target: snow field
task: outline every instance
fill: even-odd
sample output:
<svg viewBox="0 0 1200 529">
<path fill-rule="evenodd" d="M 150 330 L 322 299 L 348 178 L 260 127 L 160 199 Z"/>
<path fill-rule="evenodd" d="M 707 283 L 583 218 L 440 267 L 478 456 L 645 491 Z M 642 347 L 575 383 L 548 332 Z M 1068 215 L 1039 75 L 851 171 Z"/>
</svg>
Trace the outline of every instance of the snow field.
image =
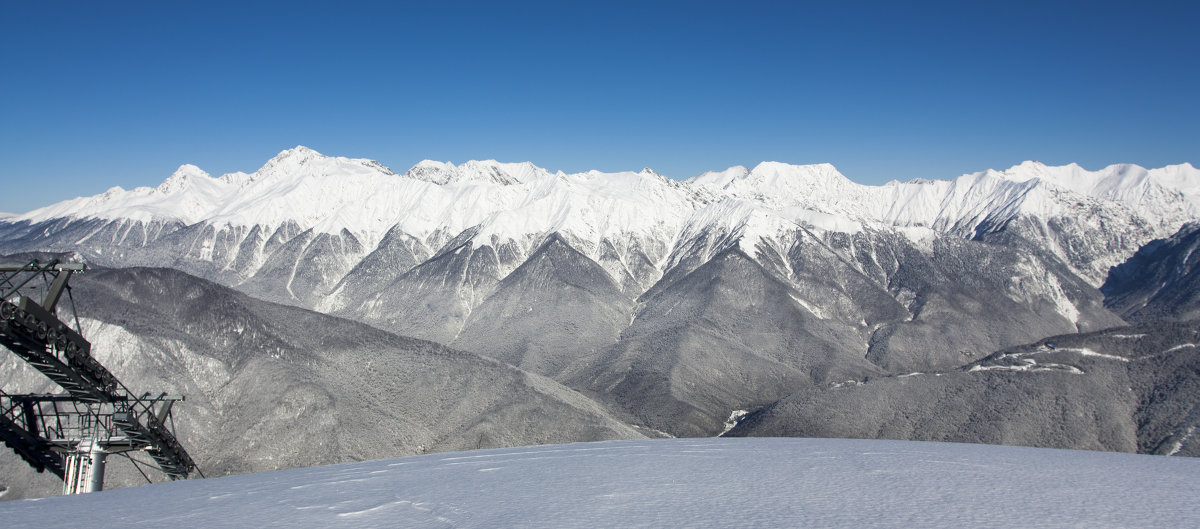
<svg viewBox="0 0 1200 529">
<path fill-rule="evenodd" d="M 941 443 L 822 439 L 751 438 L 747 439 L 673 439 L 587 443 L 438 454 L 137 487 L 82 496 L 0 503 L 0 517 L 9 527 L 76 527 L 81 519 L 103 527 L 131 524 L 148 527 L 579 527 L 1198 527 L 1200 517 L 1194 494 L 1200 484 L 1200 460 L 1126 454 Z"/>
</svg>

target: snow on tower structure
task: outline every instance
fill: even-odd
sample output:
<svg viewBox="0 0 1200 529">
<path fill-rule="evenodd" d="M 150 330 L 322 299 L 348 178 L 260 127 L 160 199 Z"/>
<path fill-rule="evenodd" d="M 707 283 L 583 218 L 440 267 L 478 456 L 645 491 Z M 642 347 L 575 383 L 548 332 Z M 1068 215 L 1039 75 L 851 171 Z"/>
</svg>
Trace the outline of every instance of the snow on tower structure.
<svg viewBox="0 0 1200 529">
<path fill-rule="evenodd" d="M 69 294 L 68 280 L 73 273 L 85 271 L 84 265 L 32 259 L 22 264 L 0 264 L 0 344 L 56 383 L 64 392 L 51 394 L 10 394 L 0 388 L 0 439 L 38 472 L 49 471 L 63 479 L 65 495 L 102 490 L 107 455 L 145 452 L 170 480 L 184 479 L 199 469 L 175 436 L 171 412 L 175 402 L 183 400 L 182 396 L 134 394 L 90 354 L 91 345 L 80 333 L 77 316 L 75 330 L 56 317 L 56 307 L 64 291 Z M 40 285 L 45 290 L 40 304 L 26 295 Z"/>
</svg>

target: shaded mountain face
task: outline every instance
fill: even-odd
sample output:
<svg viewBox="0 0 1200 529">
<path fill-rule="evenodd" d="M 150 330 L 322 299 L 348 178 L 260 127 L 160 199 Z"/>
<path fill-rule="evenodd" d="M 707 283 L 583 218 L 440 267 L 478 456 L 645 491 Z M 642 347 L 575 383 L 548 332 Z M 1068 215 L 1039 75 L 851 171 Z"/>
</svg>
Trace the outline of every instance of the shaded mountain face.
<svg viewBox="0 0 1200 529">
<path fill-rule="evenodd" d="M 1200 252 L 1196 251 L 1200 245 L 1200 223 L 1189 223 L 1169 238 L 1152 241 L 1141 249 L 1125 263 L 1113 268 L 1101 290 L 1106 296 L 1105 305 L 1129 321 L 1187 320 L 1200 318 Z"/>
<path fill-rule="evenodd" d="M 564 382 L 598 396 L 629 412 L 649 427 L 684 436 L 712 435 L 733 406 L 761 404 L 795 386 L 834 376 L 881 372 L 863 357 L 861 330 L 837 323 L 826 324 L 797 302 L 792 289 L 737 249 L 730 249 L 646 299 L 632 324 L 623 332 L 618 343 L 598 353 L 581 358 L 567 372 Z"/>
<path fill-rule="evenodd" d="M 519 267 L 501 281 L 486 299 L 470 313 L 458 335 L 451 343 L 454 347 L 483 353 L 518 367 L 549 376 L 557 376 L 578 357 L 617 343 L 621 330 L 628 325 L 633 303 L 600 265 L 577 251 L 558 235 L 549 238 Z"/>
<path fill-rule="evenodd" d="M 179 438 L 208 477 L 212 476 L 440 451 L 606 439 L 636 438 L 642 436 L 589 399 L 550 380 L 493 360 L 425 341 L 397 336 L 359 323 L 258 300 L 177 270 L 139 268 L 114 270 L 94 269 L 71 279 L 85 335 L 93 344 L 93 354 L 132 390 L 186 395 L 176 414 Z M 0 460 L 5 498 L 55 493 L 62 485 L 50 479 L 29 479 L 33 472 L 6 450 Z M 53 384 L 9 353 L 0 354 L 0 381 L 9 393 L 55 391 Z M 134 471 L 113 466 L 108 487 L 140 481 Z"/>
<path fill-rule="evenodd" d="M 1019 246 L 943 237 L 917 242 L 894 233 L 864 232 L 848 238 L 837 234 L 825 237 L 824 247 L 832 250 L 833 257 L 854 264 L 862 279 L 839 288 L 858 303 L 857 313 L 865 316 L 860 322 L 870 329 L 865 356 L 889 372 L 898 373 L 951 367 L 970 362 L 997 348 L 1053 334 L 1103 328 L 1123 323 L 1103 307 L 1101 295 L 1053 254 L 1029 251 Z M 817 244 L 808 244 L 803 251 L 792 251 L 795 261 L 791 269 L 807 269 L 814 282 L 840 281 L 831 258 L 821 256 Z M 829 302 L 809 304 L 828 307 Z"/>
<path fill-rule="evenodd" d="M 560 381 L 628 410 L 649 426 L 678 435 L 710 435 L 718 433 L 731 410 L 758 408 L 802 386 L 895 373 L 952 368 L 981 358 L 999 347 L 1061 333 L 1122 324 L 1121 320 L 1103 308 L 1100 294 L 1060 264 L 1006 247 L 957 239 L 936 239 L 923 248 L 896 234 L 863 232 L 854 237 L 800 231 L 786 251 L 760 244 L 753 259 L 735 246 L 682 277 L 668 276 L 641 299 L 636 317 L 613 347 L 578 361 Z"/>
<path fill-rule="evenodd" d="M 391 282 L 376 286 L 377 290 L 361 302 L 340 310 L 338 314 L 402 334 L 449 344 L 460 332 L 467 318 L 478 302 L 477 298 L 491 291 L 500 280 L 500 259 L 493 248 L 486 246 L 477 248 L 469 241 L 450 247 L 404 273 Z"/>
<path fill-rule="evenodd" d="M 1090 333 L 1055 336 L 1030 345 L 1008 348 L 958 369 L 851 380 L 805 388 L 747 416 L 725 435 L 876 438 L 985 443 L 1200 456 L 1200 438 L 1195 435 L 1200 420 L 1200 322 L 1194 322 L 1145 324 Z"/>
</svg>

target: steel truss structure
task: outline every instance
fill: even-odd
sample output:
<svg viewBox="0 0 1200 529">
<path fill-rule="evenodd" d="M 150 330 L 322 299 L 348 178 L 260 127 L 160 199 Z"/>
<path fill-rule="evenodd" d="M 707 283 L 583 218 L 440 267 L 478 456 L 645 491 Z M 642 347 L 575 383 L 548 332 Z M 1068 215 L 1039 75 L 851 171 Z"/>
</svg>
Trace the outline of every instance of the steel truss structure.
<svg viewBox="0 0 1200 529">
<path fill-rule="evenodd" d="M 84 265 L 51 261 L 44 264 L 35 259 L 21 265 L 0 265 L 0 344 L 57 384 L 65 392 L 52 394 L 10 394 L 0 389 L 0 439 L 38 472 L 49 471 L 64 480 L 64 494 L 102 490 L 106 456 L 138 451 L 148 454 L 154 465 L 171 480 L 184 479 L 199 469 L 175 436 L 172 414 L 173 403 L 184 400 L 182 396 L 134 394 L 91 355 L 91 344 L 82 337 L 77 318 L 74 330 L 55 316 L 56 307 L 64 291 L 70 296 L 68 281 L 72 274 L 84 271 Z M 24 294 L 39 286 L 45 290 L 40 304 Z"/>
</svg>

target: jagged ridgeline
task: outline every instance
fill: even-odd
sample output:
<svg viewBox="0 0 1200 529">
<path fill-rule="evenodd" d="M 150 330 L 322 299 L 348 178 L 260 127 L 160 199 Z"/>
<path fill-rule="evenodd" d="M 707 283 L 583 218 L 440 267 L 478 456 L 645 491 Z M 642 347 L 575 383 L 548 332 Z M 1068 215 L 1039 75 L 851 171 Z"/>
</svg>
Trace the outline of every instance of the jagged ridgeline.
<svg viewBox="0 0 1200 529">
<path fill-rule="evenodd" d="M 280 375 L 252 377 L 270 389 L 244 390 L 241 404 L 223 398 L 212 409 L 288 410 L 296 416 L 327 392 L 346 407 L 331 385 L 350 364 L 321 376 L 302 374 L 329 359 L 354 358 L 353 368 L 389 380 L 386 393 L 437 386 L 388 363 L 409 353 L 383 354 L 355 341 L 361 358 L 323 346 L 357 334 L 486 366 L 568 400 L 606 428 L 545 427 L 556 415 L 525 419 L 524 436 L 474 437 L 478 446 L 534 442 L 555 431 L 574 431 L 573 440 L 658 432 L 687 436 L 717 435 L 734 410 L 771 410 L 772 421 L 813 422 L 805 407 L 785 405 L 813 391 L 829 402 L 830 421 L 837 420 L 846 382 L 897 380 L 902 374 L 955 374 L 956 386 L 931 382 L 945 377 L 906 377 L 904 385 L 926 387 L 966 410 L 979 404 L 974 388 L 1017 401 L 1063 383 L 1087 386 L 1106 371 L 1064 359 L 1041 362 L 1078 370 L 968 370 L 996 354 L 1053 336 L 1095 332 L 1169 319 L 1185 327 L 1196 313 L 1190 247 L 1200 213 L 1200 171 L 1188 164 L 1153 169 L 1121 164 L 1096 171 L 1028 162 L 1005 170 L 868 187 L 851 182 L 830 165 L 799 166 L 770 162 L 675 181 L 646 170 L 622 173 L 553 173 L 528 163 L 470 162 L 458 165 L 425 160 L 401 175 L 371 160 L 329 157 L 300 146 L 283 152 L 255 172 L 212 176 L 186 165 L 156 188 L 119 189 L 0 219 L 0 252 L 58 251 L 113 270 L 85 275 L 93 288 L 113 288 L 135 310 L 172 315 L 116 320 L 94 313 L 91 324 L 131 341 L 162 340 L 162 322 L 176 317 L 173 338 L 209 360 L 184 362 L 175 384 L 195 384 L 209 393 L 232 390 L 243 366 L 278 363 Z M 971 422 L 1008 420 L 1006 413 L 947 415 L 947 429 L 984 433 L 954 437 L 961 440 L 1154 451 L 1139 429 L 1152 422 L 1163 437 L 1177 435 L 1186 454 L 1188 396 L 1166 407 L 1144 404 L 1140 387 L 1169 393 L 1191 382 L 1161 383 L 1149 379 L 1124 387 L 1139 396 L 1082 422 L 1061 421 L 1063 436 L 1013 427 L 1000 436 Z M 266 325 L 255 336 L 295 346 L 242 343 L 233 306 L 201 307 L 173 287 L 143 292 L 121 274 L 172 277 L 256 307 L 256 318 L 306 322 Z M 375 427 L 404 438 L 431 425 L 367 401 L 360 436 Z M 216 446 L 246 442 L 239 429 L 252 424 L 270 432 L 276 423 L 239 420 L 214 411 L 196 431 L 224 431 Z M 472 447 L 464 425 L 450 421 L 441 433 L 386 449 Z M 1195 351 L 1182 330 L 1162 351 L 1106 352 L 1100 344 L 1082 349 L 1128 358 L 1160 353 L 1184 366 Z M 844 434 L 917 438 L 921 428 L 865 426 Z M 1092 443 L 1066 441 L 1085 428 L 1122 431 Z M 369 457 L 377 453 L 328 444 L 328 457 Z M 1081 392 L 1061 396 L 1061 413 L 1082 413 Z M 785 428 L 777 423 L 770 432 L 822 436 L 819 427 Z M 278 465 L 308 464 L 255 444 Z M 452 406 L 453 397 L 431 390 L 421 403 Z M 260 468 L 241 460 L 229 455 L 227 472 Z M 304 380 L 307 396 L 289 401 L 287 390 Z M 496 423 L 496 411 L 471 407 L 482 422 Z M 912 408 L 913 423 L 940 411 Z M 296 307 L 262 309 L 267 301 Z"/>
</svg>

